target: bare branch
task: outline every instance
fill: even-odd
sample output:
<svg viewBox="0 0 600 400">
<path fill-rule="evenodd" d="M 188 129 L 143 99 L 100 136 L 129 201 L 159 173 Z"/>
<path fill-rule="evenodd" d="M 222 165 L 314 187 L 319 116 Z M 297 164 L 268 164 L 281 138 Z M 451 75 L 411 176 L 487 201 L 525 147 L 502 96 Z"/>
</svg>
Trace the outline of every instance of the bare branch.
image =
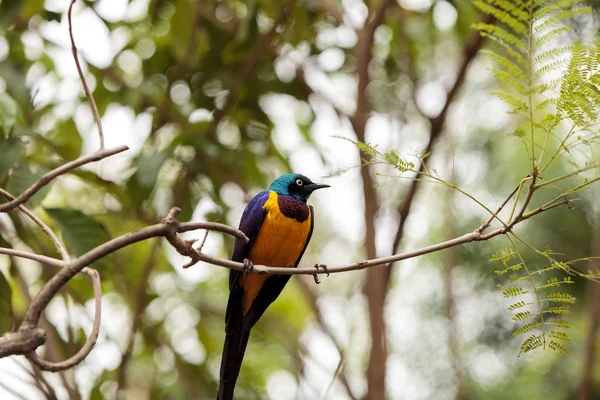
<svg viewBox="0 0 600 400">
<path fill-rule="evenodd" d="M 488 218 L 476 231 L 480 232 L 480 233 L 484 231 L 490 225 L 494 218 L 497 218 L 498 215 L 514 195 L 517 191 L 519 189 L 520 185 L 519 185 L 510 193 L 500 205 L 494 214 L 490 215 Z"/>
<path fill-rule="evenodd" d="M 0 358 L 12 355 L 25 353 L 33 350 L 43 344 L 47 335 L 44 330 L 40 328 L 34 328 L 32 329 L 24 329 L 0 338 Z"/>
<path fill-rule="evenodd" d="M 99 246 L 70 262 L 63 261 L 49 257 L 11 249 L 0 248 L 0 253 L 34 260 L 51 265 L 65 267 L 49 280 L 28 307 L 22 324 L 17 332 L 0 339 L 0 357 L 13 354 L 27 354 L 31 361 L 43 369 L 56 371 L 72 367 L 85 358 L 97 340 L 100 321 L 101 288 L 98 272 L 86 266 L 107 255 L 129 245 L 154 237 L 164 237 L 182 254 L 191 258 L 189 265 L 201 261 L 236 270 L 243 270 L 243 263 L 221 259 L 207 255 L 192 247 L 196 240 L 182 240 L 176 234 L 199 229 L 212 230 L 227 233 L 247 243 L 248 238 L 240 231 L 232 227 L 218 223 L 200 222 L 178 223 L 176 218 L 180 211 L 175 206 L 160 223 L 120 236 Z M 82 349 L 68 360 L 58 363 L 52 363 L 40 359 L 32 350 L 44 343 L 45 335 L 37 326 L 42 313 L 52 298 L 66 282 L 79 272 L 83 272 L 92 278 L 96 303 L 94 326 L 91 333 Z M 258 265 L 254 266 L 253 272 L 258 274 L 315 275 L 315 273 L 333 273 L 364 269 L 389 264 L 393 262 L 416 257 L 471 242 L 487 240 L 499 235 L 506 234 L 520 222 L 558 206 L 574 201 L 566 198 L 559 202 L 543 206 L 526 214 L 522 213 L 526 206 L 519 212 L 511 225 L 498 228 L 484 235 L 481 227 L 459 237 L 416 250 L 382 258 L 375 258 L 346 265 L 331 267 L 321 272 L 311 268 L 283 268 Z M 529 188 L 535 188 L 535 183 L 533 179 Z M 531 196 L 527 196 L 525 203 L 530 201 Z"/>
<path fill-rule="evenodd" d="M 27 358 L 42 369 L 48 371 L 56 372 L 68 369 L 78 364 L 87 357 L 95 345 L 99 335 L 101 316 L 101 307 L 102 297 L 100 277 L 96 270 L 89 268 L 84 268 L 86 274 L 90 276 L 93 286 L 95 301 L 95 314 L 92 329 L 84 345 L 75 355 L 64 361 L 56 363 L 41 359 L 34 351 L 27 353 Z"/>
<path fill-rule="evenodd" d="M 36 353 L 32 351 L 28 356 L 29 360 L 44 370 L 53 371 L 59 371 L 67 369 L 79 363 L 89 354 L 96 342 L 99 333 L 101 316 L 101 305 L 102 297 L 100 279 L 97 270 L 85 267 L 81 272 L 89 276 L 92 280 L 95 299 L 95 314 L 92 331 L 85 344 L 77 354 L 65 361 L 58 363 L 49 362 L 39 358 Z M 70 257 L 65 247 L 51 229 L 32 212 L 23 205 L 19 205 L 18 208 L 38 225 L 52 239 L 66 266 L 70 261 Z M 10 200 L 14 200 L 14 196 L 0 188 L 0 195 Z"/>
<path fill-rule="evenodd" d="M 32 260 L 37 261 L 43 264 L 46 264 L 61 268 L 66 266 L 66 263 L 64 261 L 54 258 L 24 251 L 0 247 L 0 253 L 5 255 L 18 257 Z"/>
<path fill-rule="evenodd" d="M 248 240 L 242 232 L 229 226 L 217 223 L 203 222 L 174 223 L 166 222 L 162 222 L 133 232 L 131 232 L 111 240 L 91 250 L 69 263 L 68 267 L 61 270 L 54 276 L 46 284 L 40 291 L 26 312 L 22 326 L 27 327 L 31 327 L 36 325 L 43 310 L 54 295 L 64 284 L 85 267 L 103 257 L 124 247 L 150 238 L 170 235 L 173 232 L 181 233 L 194 230 L 202 229 L 206 229 L 218 231 L 229 234 L 245 241 Z M 169 214 L 170 216 L 174 215 L 173 209 Z M 170 221 L 168 216 L 165 220 Z"/>
<path fill-rule="evenodd" d="M 45 186 L 57 177 L 83 165 L 103 159 L 122 152 L 129 149 L 127 146 L 120 146 L 110 149 L 102 149 L 62 165 L 45 174 L 34 184 L 27 189 L 13 200 L 3 204 L 0 204 L 0 212 L 7 212 L 15 208 L 24 203 L 37 193 L 41 188 Z"/>
<path fill-rule="evenodd" d="M 72 0 L 68 10 L 68 17 L 69 35 L 70 37 L 72 54 L 77 68 L 78 73 L 84 89 L 85 94 L 90 104 L 92 111 L 98 130 L 100 142 L 100 150 L 103 150 L 105 146 L 104 140 L 104 136 L 101 121 L 97 107 L 86 80 L 84 75 L 77 55 L 78 51 L 75 44 L 72 27 L 72 20 L 71 16 L 72 12 L 72 8 L 76 0 Z"/>
</svg>

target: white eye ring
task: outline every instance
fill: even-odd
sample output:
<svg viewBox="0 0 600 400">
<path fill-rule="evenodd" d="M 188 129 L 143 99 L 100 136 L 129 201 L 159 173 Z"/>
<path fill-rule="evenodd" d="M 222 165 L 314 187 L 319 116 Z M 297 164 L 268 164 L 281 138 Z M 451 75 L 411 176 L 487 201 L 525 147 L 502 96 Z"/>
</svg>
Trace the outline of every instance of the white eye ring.
<svg viewBox="0 0 600 400">
<path fill-rule="evenodd" d="M 295 182 L 297 186 L 303 186 L 303 181 L 301 179 L 297 179 Z"/>
</svg>

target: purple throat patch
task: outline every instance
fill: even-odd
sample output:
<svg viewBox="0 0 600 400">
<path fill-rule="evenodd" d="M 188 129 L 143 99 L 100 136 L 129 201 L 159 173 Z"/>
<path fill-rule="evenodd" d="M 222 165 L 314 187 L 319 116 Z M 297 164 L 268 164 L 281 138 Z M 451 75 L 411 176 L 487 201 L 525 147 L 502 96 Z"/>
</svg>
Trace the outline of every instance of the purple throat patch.
<svg viewBox="0 0 600 400">
<path fill-rule="evenodd" d="M 280 210 L 286 217 L 293 218 L 300 222 L 304 221 L 308 218 L 309 214 L 309 207 L 305 203 L 301 201 L 288 196 L 278 195 L 278 205 Z"/>
</svg>

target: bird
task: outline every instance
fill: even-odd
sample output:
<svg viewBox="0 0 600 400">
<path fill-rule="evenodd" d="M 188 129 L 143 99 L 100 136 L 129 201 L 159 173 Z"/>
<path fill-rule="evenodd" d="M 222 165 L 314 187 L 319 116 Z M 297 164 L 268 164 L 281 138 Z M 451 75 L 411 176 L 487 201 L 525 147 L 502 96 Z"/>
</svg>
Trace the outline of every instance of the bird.
<svg viewBox="0 0 600 400">
<path fill-rule="evenodd" d="M 240 221 L 239 228 L 249 240 L 246 244 L 237 238 L 231 260 L 244 263 L 244 269 L 240 271 L 231 269 L 229 277 L 229 295 L 225 318 L 225 338 L 222 355 L 217 400 L 232 400 L 236 383 L 249 338 L 250 331 L 269 306 L 279 295 L 292 275 L 257 274 L 251 271 L 254 265 L 296 268 L 311 238 L 314 225 L 314 211 L 312 206 L 307 205 L 308 199 L 315 190 L 331 186 L 315 183 L 305 176 L 297 173 L 283 175 L 273 181 L 268 190 L 259 193 L 247 204 Z M 325 267 L 317 264 L 316 268 Z"/>
</svg>

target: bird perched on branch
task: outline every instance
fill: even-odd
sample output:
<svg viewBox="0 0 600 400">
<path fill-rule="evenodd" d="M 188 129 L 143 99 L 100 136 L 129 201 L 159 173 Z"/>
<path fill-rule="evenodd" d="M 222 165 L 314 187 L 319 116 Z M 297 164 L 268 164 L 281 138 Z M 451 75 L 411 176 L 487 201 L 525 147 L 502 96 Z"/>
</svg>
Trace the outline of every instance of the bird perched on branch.
<svg viewBox="0 0 600 400">
<path fill-rule="evenodd" d="M 254 264 L 275 267 L 285 267 L 296 268 L 310 240 L 314 224 L 314 216 L 313 207 L 306 204 L 309 197 L 317 189 L 329 187 L 329 185 L 313 183 L 309 178 L 299 174 L 286 174 L 275 180 L 267 190 L 259 193 L 247 205 L 241 219 L 239 228 L 249 239 L 248 244 L 236 239 L 232 260 L 244 263 L 244 271 L 230 270 L 229 287 L 230 292 L 225 319 L 226 325 L 225 330 L 226 334 L 221 363 L 220 378 L 217 400 L 231 400 L 246 348 L 251 329 L 269 306 L 279 295 L 291 276 L 259 274 L 251 272 Z"/>
</svg>

